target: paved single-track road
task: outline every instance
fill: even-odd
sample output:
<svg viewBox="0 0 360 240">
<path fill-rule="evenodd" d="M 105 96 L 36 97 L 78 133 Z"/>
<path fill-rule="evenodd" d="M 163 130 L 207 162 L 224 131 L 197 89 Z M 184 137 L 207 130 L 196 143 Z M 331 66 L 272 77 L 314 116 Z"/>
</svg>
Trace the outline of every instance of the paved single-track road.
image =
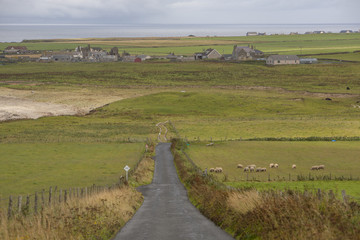
<svg viewBox="0 0 360 240">
<path fill-rule="evenodd" d="M 160 143 L 156 148 L 155 172 L 152 184 L 138 188 L 144 194 L 144 203 L 134 216 L 121 230 L 113 240 L 199 240 L 203 239 L 210 240 L 229 240 L 233 238 L 205 217 L 192 205 L 188 199 L 186 190 L 178 178 L 170 148 L 170 143 Z"/>
</svg>

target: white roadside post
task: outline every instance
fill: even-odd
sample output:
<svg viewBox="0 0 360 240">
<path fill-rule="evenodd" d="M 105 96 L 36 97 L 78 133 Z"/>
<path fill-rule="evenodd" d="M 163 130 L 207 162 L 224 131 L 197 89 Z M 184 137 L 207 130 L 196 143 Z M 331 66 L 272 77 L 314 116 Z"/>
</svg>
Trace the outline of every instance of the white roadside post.
<svg viewBox="0 0 360 240">
<path fill-rule="evenodd" d="M 130 169 L 130 167 L 126 165 L 124 168 L 124 169 L 126 172 L 126 182 L 128 182 L 128 172 Z"/>
</svg>

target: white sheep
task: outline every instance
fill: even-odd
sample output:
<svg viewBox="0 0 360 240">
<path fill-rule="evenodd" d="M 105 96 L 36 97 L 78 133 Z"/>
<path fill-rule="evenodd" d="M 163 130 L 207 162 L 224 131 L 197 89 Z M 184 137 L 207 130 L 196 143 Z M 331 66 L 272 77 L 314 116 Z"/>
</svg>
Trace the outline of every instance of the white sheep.
<svg viewBox="0 0 360 240">
<path fill-rule="evenodd" d="M 296 169 L 296 165 L 294 163 L 292 166 L 292 169 Z"/>
<path fill-rule="evenodd" d="M 251 166 L 250 168 L 249 166 L 250 172 L 254 172 L 255 171 L 255 167 Z"/>
<path fill-rule="evenodd" d="M 216 173 L 220 173 L 224 171 L 223 170 L 221 167 L 216 167 L 215 170 Z"/>
<path fill-rule="evenodd" d="M 266 168 L 262 168 L 261 171 L 262 172 L 266 172 L 268 170 Z"/>
<path fill-rule="evenodd" d="M 249 172 L 250 170 L 250 168 L 249 167 L 245 167 L 244 170 L 244 172 Z"/>
<path fill-rule="evenodd" d="M 214 172 L 216 170 L 214 168 L 210 168 L 209 170 L 210 172 Z"/>
<path fill-rule="evenodd" d="M 238 164 L 237 167 L 238 168 L 243 168 L 243 165 L 242 164 Z"/>
<path fill-rule="evenodd" d="M 278 163 L 274 164 L 274 168 L 278 168 L 280 166 L 277 164 Z"/>
<path fill-rule="evenodd" d="M 319 170 L 319 166 L 313 166 L 312 165 L 311 170 Z"/>
<path fill-rule="evenodd" d="M 318 168 L 318 170 L 322 169 L 323 171 L 325 169 L 325 165 L 319 165 Z"/>
<path fill-rule="evenodd" d="M 270 163 L 269 167 L 272 168 L 274 168 L 275 163 L 274 165 L 274 163 Z"/>
<path fill-rule="evenodd" d="M 253 167 L 255 170 L 256 166 L 255 164 L 252 164 L 247 166 L 250 167 L 248 168 Z"/>
</svg>

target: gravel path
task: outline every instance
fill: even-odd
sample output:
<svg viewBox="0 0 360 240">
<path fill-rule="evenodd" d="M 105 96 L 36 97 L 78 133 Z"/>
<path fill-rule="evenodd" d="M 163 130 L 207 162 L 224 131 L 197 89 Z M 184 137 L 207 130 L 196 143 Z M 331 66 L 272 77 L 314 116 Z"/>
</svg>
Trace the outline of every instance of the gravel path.
<svg viewBox="0 0 360 240">
<path fill-rule="evenodd" d="M 138 188 L 143 194 L 145 199 L 143 204 L 133 217 L 122 229 L 116 236 L 115 240 L 170 240 L 197 240 L 204 239 L 208 240 L 217 239 L 225 240 L 233 238 L 205 217 L 189 202 L 186 191 L 179 179 L 173 161 L 173 157 L 170 151 L 170 143 L 160 143 L 156 148 L 156 152 L 155 169 L 153 183 L 149 185 Z"/>
</svg>

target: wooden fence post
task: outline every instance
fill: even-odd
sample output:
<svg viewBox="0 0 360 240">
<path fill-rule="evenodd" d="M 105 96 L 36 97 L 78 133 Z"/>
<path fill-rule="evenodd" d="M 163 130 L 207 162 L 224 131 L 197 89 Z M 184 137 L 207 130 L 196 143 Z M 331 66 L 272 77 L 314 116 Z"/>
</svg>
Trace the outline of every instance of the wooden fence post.
<svg viewBox="0 0 360 240">
<path fill-rule="evenodd" d="M 55 186 L 54 191 L 53 193 L 55 194 L 53 194 L 54 196 L 53 195 L 54 203 L 56 203 L 56 196 L 57 190 L 57 186 Z"/>
<path fill-rule="evenodd" d="M 348 204 L 348 201 L 345 190 L 343 190 L 341 191 L 343 200 L 346 205 Z"/>
<path fill-rule="evenodd" d="M 79 198 L 79 188 L 77 188 L 77 193 L 76 197 Z"/>
<path fill-rule="evenodd" d="M 329 190 L 329 195 L 330 199 L 334 199 L 334 195 L 333 190 Z"/>
<path fill-rule="evenodd" d="M 59 203 L 61 203 L 62 199 L 62 189 L 60 189 L 59 192 Z"/>
<path fill-rule="evenodd" d="M 317 193 L 318 200 L 321 200 L 321 189 L 319 189 L 318 188 Z"/>
<path fill-rule="evenodd" d="M 49 190 L 49 206 L 51 206 L 52 196 L 52 187 L 50 187 Z"/>
<path fill-rule="evenodd" d="M 37 213 L 38 209 L 38 195 L 36 191 L 35 193 L 34 205 L 34 209 L 35 215 Z"/>
<path fill-rule="evenodd" d="M 41 195 L 42 201 L 42 208 L 44 208 L 45 200 L 45 195 L 44 197 L 45 193 L 45 189 L 43 189 L 42 192 L 42 197 Z"/>
<path fill-rule="evenodd" d="M 10 219 L 12 215 L 12 209 L 13 203 L 12 196 L 9 197 L 8 213 L 8 219 Z"/>
<path fill-rule="evenodd" d="M 64 193 L 64 202 L 67 203 L 67 190 L 65 188 Z"/>
<path fill-rule="evenodd" d="M 18 212 L 21 213 L 21 208 L 22 200 L 22 196 L 19 196 L 18 199 L 18 204 L 17 209 L 18 207 Z"/>
<path fill-rule="evenodd" d="M 69 190 L 69 199 L 71 199 L 72 195 L 71 197 L 72 191 L 71 187 Z"/>
<path fill-rule="evenodd" d="M 88 190 L 86 186 L 85 188 L 85 196 L 87 199 L 88 195 Z"/>
<path fill-rule="evenodd" d="M 26 200 L 26 213 L 29 213 L 30 211 L 30 197 L 31 196 L 27 195 Z"/>
</svg>

